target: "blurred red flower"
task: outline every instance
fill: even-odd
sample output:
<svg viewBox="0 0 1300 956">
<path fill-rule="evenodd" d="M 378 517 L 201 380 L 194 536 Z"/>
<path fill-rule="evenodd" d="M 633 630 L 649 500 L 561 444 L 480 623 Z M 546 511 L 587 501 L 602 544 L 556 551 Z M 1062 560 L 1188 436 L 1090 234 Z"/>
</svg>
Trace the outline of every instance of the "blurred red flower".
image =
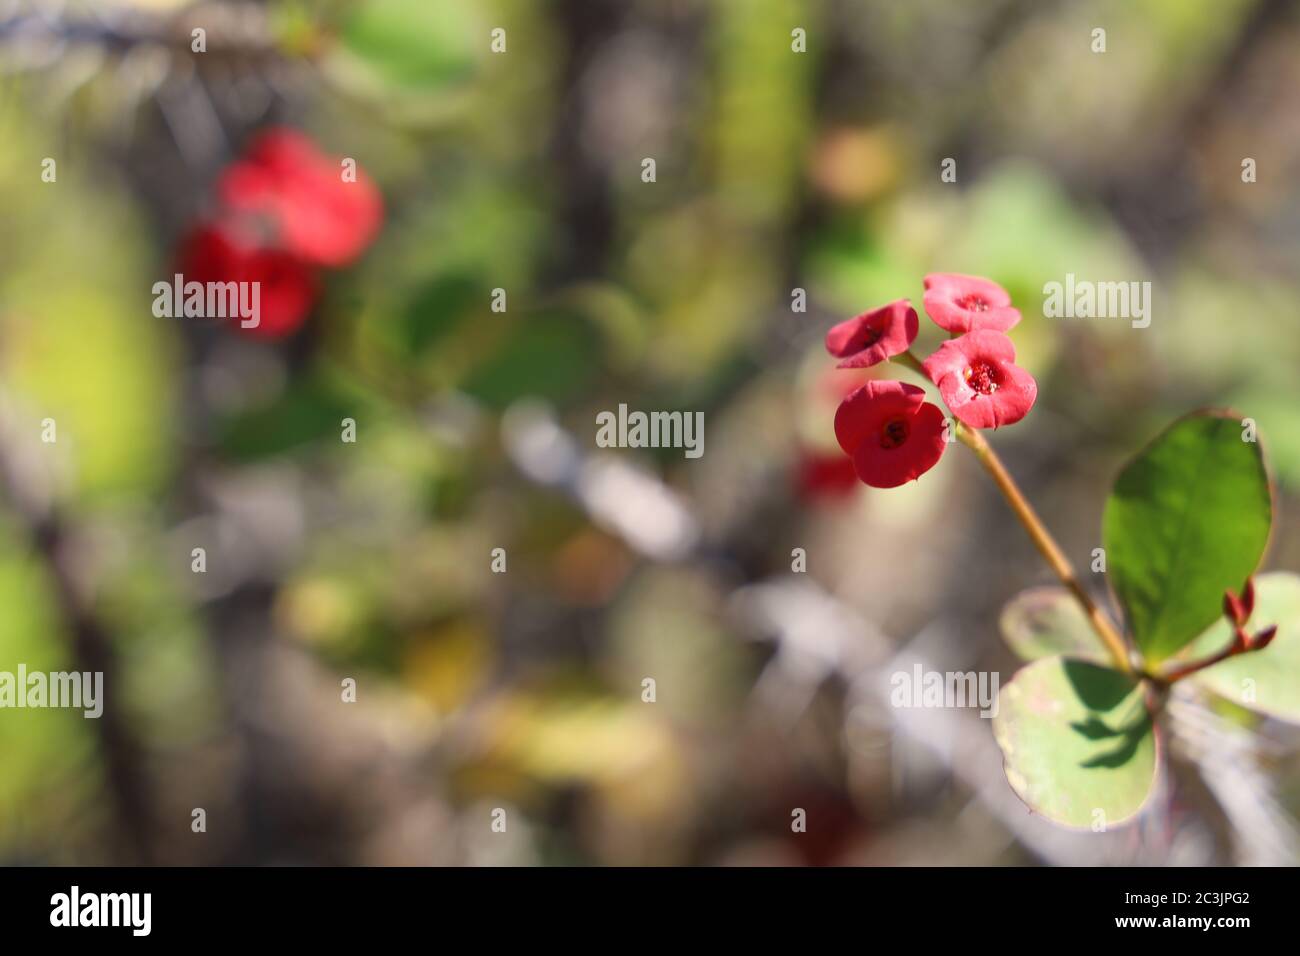
<svg viewBox="0 0 1300 956">
<path fill-rule="evenodd" d="M 266 338 L 279 338 L 294 332 L 306 318 L 318 294 L 318 281 L 314 270 L 296 256 L 283 250 L 261 246 L 241 240 L 222 228 L 210 225 L 201 225 L 189 233 L 179 248 L 177 267 L 187 282 L 259 283 L 259 323 L 255 326 L 243 327 L 237 317 L 231 320 L 243 331 L 251 335 Z"/>
<path fill-rule="evenodd" d="M 239 330 L 265 339 L 281 338 L 296 331 L 306 319 L 320 292 L 318 267 L 338 267 L 354 261 L 375 238 L 385 216 L 378 187 L 358 168 L 346 180 L 343 162 L 320 151 L 304 133 L 277 126 L 259 133 L 241 158 L 224 169 L 217 184 L 219 205 L 215 215 L 196 226 L 181 242 L 177 264 L 186 281 L 259 283 L 259 322 L 255 327 L 236 322 Z"/>
<path fill-rule="evenodd" d="M 355 181 L 344 181 L 342 159 L 322 153 L 308 137 L 295 130 L 277 127 L 261 132 L 247 150 L 244 158 L 226 168 L 217 186 L 220 199 L 230 210 L 266 215 L 276 232 L 278 242 L 287 250 L 318 266 L 339 267 L 353 262 L 376 237 L 384 217 L 382 198 L 373 181 L 359 168 L 355 169 Z"/>
<path fill-rule="evenodd" d="M 808 501 L 840 498 L 855 490 L 859 482 L 853 460 L 838 453 L 821 453 L 809 450 L 802 453 L 797 462 L 795 476 L 797 490 L 801 497 Z"/>
</svg>

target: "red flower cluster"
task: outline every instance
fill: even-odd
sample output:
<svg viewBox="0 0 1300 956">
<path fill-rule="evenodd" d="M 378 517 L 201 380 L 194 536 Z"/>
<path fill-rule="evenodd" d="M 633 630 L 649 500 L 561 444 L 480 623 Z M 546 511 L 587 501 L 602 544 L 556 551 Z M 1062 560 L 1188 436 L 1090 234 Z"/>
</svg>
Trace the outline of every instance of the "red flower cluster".
<svg viewBox="0 0 1300 956">
<path fill-rule="evenodd" d="M 376 237 L 384 217 L 381 193 L 363 170 L 346 179 L 341 159 L 323 154 L 307 136 L 293 129 L 271 128 L 256 136 L 242 158 L 225 168 L 217 184 L 218 214 L 196 226 L 180 244 L 177 268 L 189 282 L 260 282 L 260 324 L 245 331 L 266 338 L 280 338 L 293 332 L 303 323 L 319 292 L 319 269 L 344 267 L 357 259 Z"/>
<path fill-rule="evenodd" d="M 1015 423 L 1026 415 L 1036 399 L 1037 384 L 1030 374 L 1015 364 L 1015 348 L 1005 333 L 1022 318 L 1005 290 L 989 279 L 953 274 L 932 274 L 925 277 L 923 305 L 931 320 L 954 335 L 920 365 L 925 375 L 935 384 L 954 418 L 971 428 L 992 428 Z M 871 381 L 844 398 L 835 416 L 835 431 L 841 447 L 852 459 L 859 479 L 872 487 L 893 488 L 918 477 L 936 464 L 946 447 L 945 417 L 936 405 L 925 402 L 923 389 L 890 381 Z M 841 368 L 868 367 L 908 352 L 918 332 L 918 319 L 908 300 L 899 300 L 834 326 L 826 336 L 826 347 Z"/>
</svg>

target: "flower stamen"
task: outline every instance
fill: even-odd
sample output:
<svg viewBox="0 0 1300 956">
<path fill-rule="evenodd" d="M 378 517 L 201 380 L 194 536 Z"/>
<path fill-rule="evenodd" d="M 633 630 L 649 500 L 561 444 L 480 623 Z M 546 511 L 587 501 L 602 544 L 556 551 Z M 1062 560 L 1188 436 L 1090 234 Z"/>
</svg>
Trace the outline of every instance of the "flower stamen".
<svg viewBox="0 0 1300 956">
<path fill-rule="evenodd" d="M 977 361 L 965 370 L 965 378 L 970 387 L 979 394 L 988 395 L 996 391 L 1000 385 L 998 373 L 994 366 L 986 362 Z"/>
<path fill-rule="evenodd" d="M 907 422 L 902 417 L 896 417 L 885 423 L 881 431 L 880 444 L 882 448 L 891 449 L 899 447 L 906 442 L 909 434 L 909 428 Z"/>
</svg>

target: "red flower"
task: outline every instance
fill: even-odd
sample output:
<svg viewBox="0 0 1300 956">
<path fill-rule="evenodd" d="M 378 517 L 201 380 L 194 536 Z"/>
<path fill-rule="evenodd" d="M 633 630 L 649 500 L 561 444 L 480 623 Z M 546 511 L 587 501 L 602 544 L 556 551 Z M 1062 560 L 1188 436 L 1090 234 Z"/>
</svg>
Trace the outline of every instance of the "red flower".
<svg viewBox="0 0 1300 956">
<path fill-rule="evenodd" d="M 895 381 L 870 381 L 849 395 L 839 406 L 834 421 L 836 436 L 842 448 L 852 458 L 858 478 L 871 487 L 892 488 L 917 478 L 935 465 L 945 450 L 944 415 L 935 405 L 925 402 L 922 388 Z"/>
<path fill-rule="evenodd" d="M 973 332 L 945 342 L 921 364 L 925 373 L 937 385 L 946 404 L 956 418 L 972 428 L 992 428 L 1015 423 L 1027 414 L 1036 399 L 1037 384 L 1030 374 L 1014 364 L 1015 350 L 1011 340 L 1000 331 L 985 330 Z"/>
<path fill-rule="evenodd" d="M 219 181 L 218 192 L 223 202 L 232 210 L 262 214 L 270 218 L 279 235 L 279 242 L 287 249 L 313 264 L 332 267 L 344 266 L 356 259 L 375 237 L 383 220 L 382 198 L 375 184 L 358 168 L 355 182 L 343 181 L 341 160 L 320 152 L 308 137 L 292 129 L 274 128 L 260 134 L 249 149 L 244 159 L 226 168 Z"/>
<path fill-rule="evenodd" d="M 797 488 L 801 496 L 807 500 L 830 499 L 839 498 L 853 491 L 857 486 L 856 470 L 852 460 L 839 453 L 821 453 L 813 451 L 806 451 L 801 454 L 797 463 L 795 475 Z"/>
<path fill-rule="evenodd" d="M 837 368 L 859 368 L 873 366 L 908 350 L 918 332 L 918 316 L 908 300 L 901 299 L 840 323 L 833 327 L 826 336 L 826 348 L 831 355 L 841 359 Z"/>
<path fill-rule="evenodd" d="M 986 278 L 956 274 L 934 273 L 925 276 L 923 302 L 925 310 L 932 320 L 947 331 L 958 334 L 981 330 L 1007 331 L 1021 320 L 1020 312 L 1012 306 L 1009 294 L 999 285 Z"/>
<path fill-rule="evenodd" d="M 216 227 L 200 226 L 191 232 L 181 244 L 177 267 L 187 282 L 258 283 L 258 325 L 244 327 L 238 315 L 230 319 L 242 332 L 265 338 L 280 338 L 293 332 L 302 324 L 317 296 L 318 288 L 315 273 L 299 259 L 284 251 L 249 244 Z"/>
</svg>

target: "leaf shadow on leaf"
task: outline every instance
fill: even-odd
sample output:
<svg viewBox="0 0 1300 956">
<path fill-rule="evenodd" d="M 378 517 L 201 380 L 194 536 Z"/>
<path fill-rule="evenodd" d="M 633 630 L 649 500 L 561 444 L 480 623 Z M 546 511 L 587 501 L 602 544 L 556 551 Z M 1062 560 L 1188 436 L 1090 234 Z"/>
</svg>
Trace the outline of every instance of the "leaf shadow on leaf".
<svg viewBox="0 0 1300 956">
<path fill-rule="evenodd" d="M 1113 749 L 1082 762 L 1080 766 L 1087 768 L 1105 767 L 1112 768 L 1124 766 L 1133 758 L 1142 740 L 1150 728 L 1150 717 L 1140 697 L 1114 727 L 1095 713 L 1086 720 L 1070 723 L 1071 729 L 1090 740 L 1099 741 L 1115 739 L 1118 745 Z M 1111 711 L 1133 693 L 1134 685 L 1128 677 L 1112 669 L 1081 661 L 1066 661 L 1064 671 L 1079 700 L 1091 710 L 1100 713 Z"/>
<path fill-rule="evenodd" d="M 1080 766 L 1087 768 L 1105 767 L 1112 768 L 1124 766 L 1133 758 L 1141 741 L 1148 731 L 1148 722 L 1143 716 L 1136 721 L 1132 722 L 1125 728 L 1112 729 L 1095 719 L 1085 725 L 1075 724 L 1071 727 L 1092 739 L 1103 739 L 1109 737 L 1120 738 L 1121 742 L 1115 749 L 1082 762 Z M 1092 731 L 1097 727 L 1103 728 L 1105 733 L 1096 736 Z M 1083 727 L 1087 727 L 1089 732 L 1084 732 Z"/>
</svg>

